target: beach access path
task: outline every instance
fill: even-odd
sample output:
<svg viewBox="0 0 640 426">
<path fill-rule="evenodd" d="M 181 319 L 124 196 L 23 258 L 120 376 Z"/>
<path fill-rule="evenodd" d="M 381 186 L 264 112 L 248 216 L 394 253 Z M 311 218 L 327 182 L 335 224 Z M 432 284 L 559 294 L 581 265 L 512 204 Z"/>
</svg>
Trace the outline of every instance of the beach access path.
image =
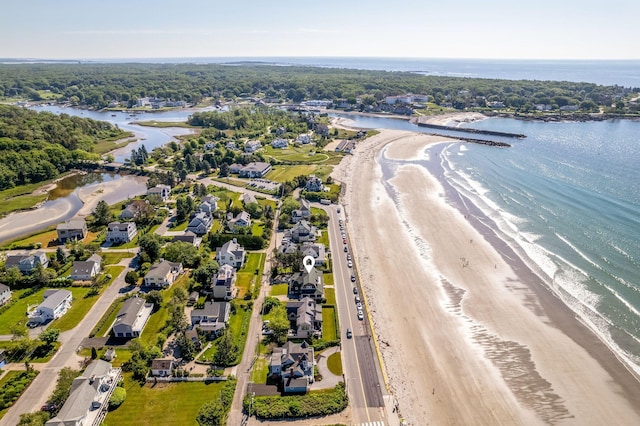
<svg viewBox="0 0 640 426">
<path fill-rule="evenodd" d="M 400 415 L 412 425 L 471 424 L 608 424 L 612 418 L 619 424 L 639 424 L 640 417 L 636 396 L 640 394 L 640 385 L 595 336 L 577 322 L 571 312 L 558 301 L 534 290 L 537 279 L 524 268 L 516 268 L 491 245 L 488 238 L 475 229 L 465 215 L 450 205 L 438 180 L 414 161 L 430 161 L 425 148 L 446 139 L 417 133 L 383 130 L 379 134 L 359 143 L 354 155 L 347 157 L 334 171 L 333 177 L 346 184 L 345 204 L 353 252 L 361 273 L 362 281 L 393 394 L 399 403 Z M 379 161 L 381 155 L 400 161 L 391 176 L 383 177 Z"/>
</svg>

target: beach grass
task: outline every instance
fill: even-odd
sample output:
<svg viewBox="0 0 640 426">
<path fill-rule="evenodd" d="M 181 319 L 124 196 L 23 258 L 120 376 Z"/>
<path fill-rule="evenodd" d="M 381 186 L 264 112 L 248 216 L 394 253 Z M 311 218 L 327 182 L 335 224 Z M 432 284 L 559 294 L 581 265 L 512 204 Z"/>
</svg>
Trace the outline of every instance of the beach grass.
<svg viewBox="0 0 640 426">
<path fill-rule="evenodd" d="M 199 410 L 206 402 L 218 399 L 225 382 L 188 382 L 148 384 L 141 386 L 127 372 L 124 376 L 124 382 L 127 393 L 126 399 L 118 409 L 108 412 L 103 424 L 105 426 L 113 426 L 127 424 L 131 424 L 133 418 L 137 426 L 174 425 L 198 425 L 195 419 Z"/>
<path fill-rule="evenodd" d="M 327 358 L 327 366 L 330 372 L 337 376 L 342 376 L 343 372 L 342 367 L 341 354 L 340 352 L 336 352 L 332 354 Z"/>
</svg>

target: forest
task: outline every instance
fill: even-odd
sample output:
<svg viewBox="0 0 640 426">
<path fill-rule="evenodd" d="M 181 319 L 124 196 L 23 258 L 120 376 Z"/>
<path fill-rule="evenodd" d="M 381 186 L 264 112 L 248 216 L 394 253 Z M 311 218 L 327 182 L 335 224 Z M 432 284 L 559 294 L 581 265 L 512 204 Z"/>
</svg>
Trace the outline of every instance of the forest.
<svg viewBox="0 0 640 426">
<path fill-rule="evenodd" d="M 0 65 L 0 97 L 7 99 L 52 100 L 98 109 L 106 107 L 114 101 L 130 107 L 140 97 L 155 97 L 196 104 L 206 97 L 217 99 L 233 99 L 241 97 L 256 97 L 293 102 L 314 99 L 336 100 L 340 99 L 353 100 L 358 96 L 369 95 L 366 99 L 370 102 L 381 101 L 387 96 L 409 93 L 429 95 L 434 104 L 447 104 L 459 109 L 471 106 L 480 98 L 490 102 L 502 102 L 508 107 L 517 108 L 539 104 L 578 105 L 587 110 L 599 107 L 610 107 L 638 89 L 584 83 L 523 80 L 506 80 L 429 76 L 413 73 L 291 66 L 274 66 L 266 64 L 245 63 L 232 65 L 216 64 L 90 64 L 12 64 Z"/>
<path fill-rule="evenodd" d="M 101 159 L 94 149 L 97 142 L 107 139 L 114 140 L 125 133 L 111 124 L 86 118 L 75 117 L 65 114 L 57 115 L 46 112 L 38 112 L 14 106 L 0 105 L 0 190 L 28 183 L 35 183 L 54 178 L 66 171 L 88 161 L 95 161 Z"/>
</svg>

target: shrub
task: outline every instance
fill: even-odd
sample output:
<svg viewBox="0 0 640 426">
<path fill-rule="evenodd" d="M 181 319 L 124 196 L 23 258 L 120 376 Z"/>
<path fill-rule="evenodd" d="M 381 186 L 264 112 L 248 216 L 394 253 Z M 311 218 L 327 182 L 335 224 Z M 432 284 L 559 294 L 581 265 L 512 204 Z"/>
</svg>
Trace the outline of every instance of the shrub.
<svg viewBox="0 0 640 426">
<path fill-rule="evenodd" d="M 314 392 L 300 396 L 265 396 L 253 397 L 253 403 L 250 395 L 246 395 L 244 399 L 243 404 L 245 411 L 249 412 L 249 407 L 251 404 L 251 410 L 250 414 L 262 419 L 301 418 L 313 416 L 323 416 L 338 413 L 345 409 L 348 403 L 348 399 L 345 388 L 344 383 L 340 382 L 331 392 Z"/>
<path fill-rule="evenodd" d="M 126 398 L 126 389 L 122 387 L 116 387 L 113 392 L 109 400 L 109 409 L 115 409 L 117 408 L 123 403 Z"/>
</svg>

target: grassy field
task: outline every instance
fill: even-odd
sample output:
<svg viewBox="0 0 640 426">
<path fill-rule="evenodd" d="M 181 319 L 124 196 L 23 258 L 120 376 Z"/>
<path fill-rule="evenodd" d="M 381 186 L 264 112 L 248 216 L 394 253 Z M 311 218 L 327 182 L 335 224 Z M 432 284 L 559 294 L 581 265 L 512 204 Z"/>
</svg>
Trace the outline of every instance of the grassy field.
<svg viewBox="0 0 640 426">
<path fill-rule="evenodd" d="M 323 322 L 322 323 L 322 336 L 323 340 L 330 341 L 338 339 L 338 333 L 336 325 L 336 312 L 334 307 L 323 306 L 322 311 Z"/>
<path fill-rule="evenodd" d="M 268 374 L 268 370 L 269 362 L 267 358 L 261 355 L 256 361 L 253 367 L 251 374 L 251 380 L 255 383 L 262 384 L 266 384 Z"/>
<path fill-rule="evenodd" d="M 80 287 L 76 288 L 69 288 L 73 295 L 73 301 L 71 307 L 65 315 L 51 322 L 50 327 L 60 329 L 60 331 L 65 331 L 74 328 L 84 317 L 98 299 L 100 295 L 91 296 L 87 297 L 87 294 L 92 290 L 88 287 Z"/>
<path fill-rule="evenodd" d="M 270 291 L 270 296 L 286 296 L 288 293 L 288 284 L 284 283 L 286 284 L 280 284 L 272 285 Z"/>
<path fill-rule="evenodd" d="M 270 146 L 264 147 L 264 153 L 265 157 L 276 159 L 278 161 L 291 163 L 314 164 L 337 164 L 344 154 L 328 151 L 322 151 L 316 152 L 316 148 L 313 146 L 301 146 L 297 147 L 291 146 L 285 149 L 275 149 Z"/>
<path fill-rule="evenodd" d="M 133 258 L 133 254 L 126 252 L 101 252 L 102 262 L 103 265 L 114 265 L 126 258 Z"/>
<path fill-rule="evenodd" d="M 93 147 L 93 151 L 98 154 L 105 154 L 115 149 L 122 148 L 131 143 L 136 141 L 135 136 L 132 132 L 122 132 L 120 135 L 113 137 L 100 140 L 95 143 Z"/>
<path fill-rule="evenodd" d="M 264 208 L 268 205 L 275 211 L 277 204 L 275 200 L 264 199 L 262 198 L 257 198 L 258 203 Z"/>
<path fill-rule="evenodd" d="M 23 371 L 8 371 L 3 377 L 0 381 L 0 389 L 4 388 L 10 381 L 25 372 Z M 31 383 L 35 376 L 30 379 L 26 385 L 20 389 L 19 388 L 20 392 L 14 395 L 15 398 L 14 403 L 22 393 Z M 11 406 L 10 406 L 0 411 L 0 420 L 7 413 Z"/>
<path fill-rule="evenodd" d="M 189 222 L 189 220 L 186 220 L 182 222 L 171 228 L 171 231 L 185 231 L 188 226 Z"/>
<path fill-rule="evenodd" d="M 251 224 L 251 231 L 252 235 L 257 236 L 262 236 L 262 235 L 264 231 L 264 226 L 265 226 L 263 222 L 257 220 L 253 220 Z"/>
<path fill-rule="evenodd" d="M 9 248 L 26 247 L 35 247 L 39 244 L 43 248 L 52 247 L 58 245 L 57 236 L 56 225 L 54 225 L 49 227 L 45 230 L 27 237 L 18 240 L 14 240 L 4 245 L 4 248 L 11 249 Z"/>
<path fill-rule="evenodd" d="M 169 312 L 166 306 L 167 302 L 170 301 L 172 289 L 178 287 L 182 287 L 186 288 L 189 281 L 187 274 L 182 274 L 173 284 L 168 290 L 162 290 L 163 298 L 163 305 L 154 313 L 150 317 L 140 337 L 141 342 L 152 345 L 156 344 L 158 336 L 165 325 L 169 315 Z"/>
<path fill-rule="evenodd" d="M 318 167 L 314 165 L 296 165 L 294 166 L 273 166 L 272 170 L 265 176 L 266 179 L 277 182 L 281 182 L 281 183 L 292 180 L 294 178 L 301 175 L 305 175 L 314 174 Z"/>
<path fill-rule="evenodd" d="M 173 425 L 198 425 L 195 419 L 199 409 L 204 403 L 218 398 L 224 382 L 209 383 L 201 382 L 192 382 L 149 384 L 142 386 L 135 382 L 126 373 L 125 378 L 125 385 L 127 396 L 123 404 L 117 409 L 108 413 L 102 425 L 107 426 L 125 425 L 134 423 L 138 426 Z"/>
<path fill-rule="evenodd" d="M 249 272 L 254 273 L 257 269 L 259 274 L 261 274 L 263 269 L 266 258 L 266 253 L 248 253 L 246 261 L 243 267 L 239 272 Z"/>
<path fill-rule="evenodd" d="M 12 300 L 17 300 L 9 308 L 0 315 L 0 335 L 11 334 L 10 328 L 21 321 L 26 324 L 27 320 L 27 316 L 26 314 L 28 306 L 40 304 L 43 300 L 44 288 L 35 293 L 21 299 L 20 296 L 24 294 L 27 290 L 17 290 L 13 292 Z"/>
<path fill-rule="evenodd" d="M 340 376 L 342 376 L 343 373 L 341 359 L 341 354 L 340 352 L 336 352 L 334 353 L 328 357 L 327 362 L 327 366 L 330 372 L 331 372 L 335 375 Z"/>
<path fill-rule="evenodd" d="M 243 305 L 239 302 L 237 312 L 229 318 L 228 326 L 232 331 L 234 338 L 234 340 L 238 347 L 238 359 L 240 358 L 243 352 L 247 337 L 248 324 L 250 319 L 251 311 L 243 309 Z M 211 347 L 204 352 L 199 359 L 203 361 L 211 361 L 217 349 L 217 344 L 219 339 L 213 341 Z"/>
</svg>

